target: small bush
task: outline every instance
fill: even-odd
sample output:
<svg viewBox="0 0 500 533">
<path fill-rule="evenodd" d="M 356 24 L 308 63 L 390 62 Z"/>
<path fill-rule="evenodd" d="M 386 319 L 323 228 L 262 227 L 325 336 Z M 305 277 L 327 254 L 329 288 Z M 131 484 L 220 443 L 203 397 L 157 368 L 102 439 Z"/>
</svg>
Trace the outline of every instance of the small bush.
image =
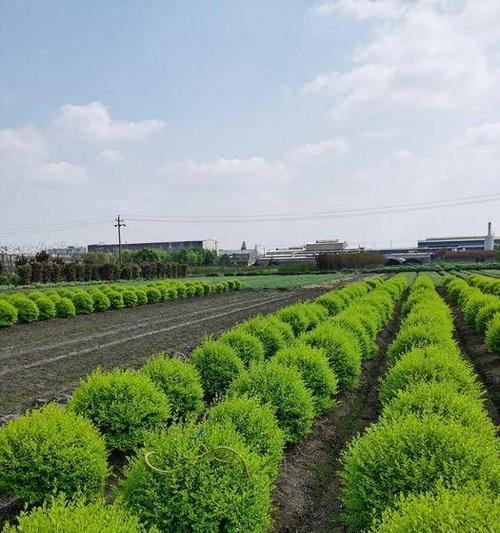
<svg viewBox="0 0 500 533">
<path fill-rule="evenodd" d="M 75 307 L 76 314 L 91 314 L 94 310 L 91 296 L 86 292 L 82 290 L 77 291 L 73 292 L 71 298 Z"/>
<path fill-rule="evenodd" d="M 17 316 L 18 322 L 23 323 L 29 323 L 38 320 L 40 312 L 38 308 L 34 302 L 24 296 L 18 294 L 11 296 L 8 300 L 10 304 L 16 308 L 17 312 Z"/>
<path fill-rule="evenodd" d="M 456 351 L 448 349 L 440 345 L 436 345 L 423 348 L 417 348 L 403 355 L 395 365 L 391 367 L 384 377 L 380 389 L 380 398 L 384 404 L 396 396 L 399 390 L 403 391 L 418 383 L 425 382 L 449 382 L 455 385 L 456 390 L 461 393 L 470 394 L 476 398 L 480 397 L 480 389 L 473 370 L 465 361 L 461 359 Z"/>
<path fill-rule="evenodd" d="M 311 346 L 324 350 L 330 365 L 337 377 L 340 389 L 352 388 L 358 383 L 361 370 L 361 353 L 356 339 L 352 333 L 342 328 L 331 323 L 325 322 L 312 331 L 308 332 L 301 337 L 301 341 Z"/>
<path fill-rule="evenodd" d="M 157 288 L 153 287 L 147 287 L 146 290 L 147 299 L 147 303 L 150 304 L 158 303 L 161 299 L 161 293 Z"/>
<path fill-rule="evenodd" d="M 76 314 L 76 310 L 74 305 L 72 301 L 68 298 L 61 297 L 58 301 L 55 302 L 56 313 L 57 317 L 61 318 L 74 317 Z"/>
<path fill-rule="evenodd" d="M 500 352 L 500 313 L 496 313 L 493 318 L 489 321 L 486 333 L 485 344 L 489 352 L 495 353 Z"/>
<path fill-rule="evenodd" d="M 5 327 L 12 326 L 17 323 L 17 311 L 16 307 L 9 303 L 8 301 L 1 299 L 0 302 L 0 327 Z"/>
<path fill-rule="evenodd" d="M 196 368 L 176 357 L 168 357 L 163 353 L 148 359 L 142 370 L 166 395 L 170 403 L 173 418 L 179 420 L 185 420 L 191 417 L 196 416 L 201 412 L 204 406 L 203 399 L 204 392 L 201 383 L 200 377 Z"/>
<path fill-rule="evenodd" d="M 272 408 L 267 405 L 261 405 L 256 398 L 237 398 L 233 399 L 227 399 L 213 407 L 207 412 L 207 421 L 223 425 L 230 424 L 235 431 L 242 437 L 246 446 L 260 456 L 271 477 L 275 478 L 278 473 L 279 464 L 284 456 L 284 435 L 280 429 Z"/>
<path fill-rule="evenodd" d="M 313 329 L 328 318 L 328 310 L 323 306 L 319 304 L 315 303 L 305 303 L 301 305 L 308 318 L 309 322 L 307 330 Z"/>
<path fill-rule="evenodd" d="M 134 287 L 135 292 L 137 297 L 138 305 L 144 305 L 148 303 L 148 296 L 146 292 L 146 291 L 139 287 Z"/>
<path fill-rule="evenodd" d="M 108 297 L 103 292 L 95 288 L 87 291 L 92 299 L 93 309 L 96 312 L 101 312 L 106 310 L 110 308 L 110 301 Z"/>
<path fill-rule="evenodd" d="M 286 341 L 281 330 L 277 325 L 276 322 L 267 317 L 257 316 L 248 320 L 237 328 L 242 330 L 255 336 L 261 341 L 264 347 L 265 358 L 271 358 L 278 350 L 286 345 Z"/>
<path fill-rule="evenodd" d="M 36 299 L 35 302 L 39 310 L 39 320 L 45 320 L 53 318 L 56 316 L 56 308 L 54 302 L 46 296 L 43 296 Z"/>
<path fill-rule="evenodd" d="M 28 294 L 27 295 L 28 298 L 34 301 L 41 297 L 45 297 L 47 295 L 40 291 L 33 291 Z"/>
<path fill-rule="evenodd" d="M 200 376 L 205 396 L 205 401 L 210 402 L 224 395 L 231 382 L 244 370 L 244 365 L 234 349 L 222 342 L 208 340 L 193 351 L 190 361 L 198 371 Z"/>
<path fill-rule="evenodd" d="M 80 384 L 73 394 L 68 404 L 68 408 L 92 421 L 96 427 L 100 429 L 104 435 L 109 448 L 128 451 L 136 448 L 143 444 L 144 432 L 150 430 L 157 430 L 163 426 L 170 416 L 170 405 L 165 395 L 146 375 L 128 370 L 115 369 L 111 372 L 104 373 L 98 368 Z"/>
<path fill-rule="evenodd" d="M 479 398 L 457 392 L 456 384 L 444 381 L 436 382 L 425 382 L 419 382 L 400 392 L 383 408 L 382 417 L 386 419 L 392 419 L 411 414 L 424 418 L 432 415 L 464 426 L 478 432 L 489 433 L 494 437 L 495 429 L 484 407 L 482 402 Z"/>
<path fill-rule="evenodd" d="M 259 363 L 264 361 L 264 348 L 260 339 L 253 335 L 242 330 L 235 329 L 224 333 L 219 339 L 219 341 L 230 346 L 238 355 L 245 365 L 249 366 L 252 363 Z"/>
<path fill-rule="evenodd" d="M 319 415 L 332 405 L 333 399 L 337 391 L 337 379 L 335 374 L 329 365 L 328 360 L 324 352 L 320 349 L 305 345 L 297 344 L 280 350 L 273 358 L 273 360 L 287 367 L 295 368 L 301 376 L 306 386 L 310 391 L 313 398 L 315 414 Z"/>
<path fill-rule="evenodd" d="M 283 308 L 276 313 L 276 317 L 286 323 L 289 324 L 292 329 L 295 336 L 297 336 L 305 332 L 309 327 L 310 321 L 306 312 L 302 304 L 295 304 Z"/>
<path fill-rule="evenodd" d="M 371 357 L 376 348 L 374 341 L 370 338 L 370 334 L 362 320 L 354 313 L 351 313 L 349 309 L 340 313 L 331 319 L 332 323 L 337 325 L 352 332 L 356 338 L 364 359 Z"/>
<path fill-rule="evenodd" d="M 29 512 L 23 511 L 17 519 L 18 526 L 5 526 L 3 533 L 75 533 L 79 532 L 92 533 L 146 533 L 146 529 L 140 524 L 138 518 L 115 505 L 109 506 L 102 500 L 88 503 L 83 498 L 67 503 L 62 495 L 39 507 Z"/>
<path fill-rule="evenodd" d="M 136 293 L 137 292 L 132 289 L 128 289 L 123 291 L 122 295 L 124 307 L 133 307 L 138 305 L 138 298 Z"/>
<path fill-rule="evenodd" d="M 287 442 L 295 442 L 310 432 L 314 415 L 314 405 L 311 393 L 305 385 L 297 370 L 282 365 L 274 361 L 270 361 L 265 364 L 252 367 L 249 371 L 243 372 L 231 385 L 228 395 L 232 397 L 253 396 L 259 399 L 262 403 L 269 404 L 274 410 L 280 427 L 284 433 Z"/>
<path fill-rule="evenodd" d="M 150 435 L 145 448 L 133 460 L 120 489 L 125 505 L 146 524 L 167 532 L 197 532 L 216 533 L 221 531 L 263 533 L 269 529 L 270 491 L 270 479 L 259 457 L 247 449 L 239 435 L 228 426 L 189 426 L 175 425 L 158 435 Z"/>
<path fill-rule="evenodd" d="M 119 292 L 111 289 L 106 292 L 106 296 L 107 296 L 110 302 L 110 308 L 115 309 L 120 309 L 124 307 L 124 302 L 122 293 Z"/>
<path fill-rule="evenodd" d="M 54 404 L 49 404 L 39 410 L 34 410 L 8 423 L 0 429 L 0 491 L 9 496 L 16 496 L 29 503 L 37 503 L 51 496 L 54 491 L 63 492 L 70 495 L 80 492 L 85 496 L 92 498 L 98 495 L 103 488 L 107 472 L 106 453 L 104 441 L 89 421 L 75 414 L 66 411 Z"/>
<path fill-rule="evenodd" d="M 277 330 L 279 330 L 284 340 L 285 344 L 289 344 L 295 340 L 295 336 L 292 327 L 286 322 L 282 321 L 274 315 L 269 315 L 265 318 L 272 323 Z"/>
<path fill-rule="evenodd" d="M 372 519 L 379 517 L 384 509 L 394 503 L 397 497 L 419 492 L 433 491 L 441 484 L 444 488 L 463 486 L 473 482 L 483 483 L 493 489 L 498 487 L 498 464 L 495 440 L 487 436 L 464 430 L 463 426 L 431 416 L 421 419 L 412 414 L 368 427 L 362 437 L 355 438 L 343 454 L 344 468 L 341 475 L 343 480 L 343 501 L 346 511 L 346 521 L 353 530 L 368 528 Z"/>
<path fill-rule="evenodd" d="M 395 506 L 384 511 L 381 520 L 376 522 L 371 529 L 371 533 L 448 533 L 452 532 L 461 533 L 487 533 L 496 531 L 500 522 L 500 498 L 485 491 L 463 490 L 453 491 L 441 489 L 435 493 L 411 494 L 405 498 L 399 498 Z"/>
<path fill-rule="evenodd" d="M 316 298 L 315 302 L 325 307 L 330 315 L 332 316 L 338 313 L 343 310 L 346 306 L 346 300 L 337 292 L 331 292 Z"/>
</svg>

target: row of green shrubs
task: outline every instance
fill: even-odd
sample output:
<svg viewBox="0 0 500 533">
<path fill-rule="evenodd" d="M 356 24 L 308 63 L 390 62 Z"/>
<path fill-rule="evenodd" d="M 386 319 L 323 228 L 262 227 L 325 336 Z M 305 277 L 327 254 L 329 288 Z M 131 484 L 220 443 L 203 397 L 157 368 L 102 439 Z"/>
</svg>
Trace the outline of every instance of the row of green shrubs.
<svg viewBox="0 0 500 533">
<path fill-rule="evenodd" d="M 484 276 L 476 275 L 470 276 L 467 280 L 449 275 L 443 279 L 442 285 L 451 299 L 460 309 L 467 324 L 475 329 L 479 335 L 483 336 L 486 347 L 491 353 L 500 353 L 500 281 Z"/>
<path fill-rule="evenodd" d="M 287 443 L 293 443 L 311 431 L 313 419 L 331 406 L 338 391 L 357 385 L 362 360 L 374 353 L 376 335 L 390 318 L 395 302 L 407 284 L 404 275 L 383 283 L 379 278 L 334 291 L 312 303 L 297 303 L 268 316 L 255 316 L 196 348 L 188 362 L 161 354 L 152 358 L 138 371 L 116 369 L 111 372 L 95 371 L 79 385 L 65 408 L 50 404 L 7 424 L 0 432 L 0 491 L 34 505 L 45 502 L 41 507 L 20 517 L 20 530 L 50 531 L 43 524 L 52 522 L 85 526 L 87 508 L 97 531 L 144 531 L 134 515 L 149 527 L 171 532 L 266 531 L 270 525 L 270 495 Z M 131 462 L 117 490 L 114 506 L 106 506 L 100 499 L 108 472 L 107 453 L 116 450 L 132 454 Z M 344 303 L 336 312 L 325 302 L 340 293 Z M 106 523 L 117 524 L 122 516 L 124 529 L 109 529 Z M 93 503 L 72 502 L 76 494 Z M 56 492 L 66 495 L 52 500 L 47 498 Z"/>
<path fill-rule="evenodd" d="M 352 531 L 370 530 L 374 533 L 420 533 L 496 531 L 500 522 L 499 504 L 500 472 L 495 428 L 483 405 L 482 390 L 470 365 L 462 358 L 453 338 L 453 322 L 450 309 L 439 296 L 429 277 L 419 276 L 404 306 L 401 328 L 387 351 L 389 368 L 381 381 L 379 395 L 382 405 L 382 413 L 379 421 L 353 440 L 343 454 L 343 500 L 347 522 Z"/>
<path fill-rule="evenodd" d="M 158 281 L 145 284 L 129 285 L 104 285 L 73 289 L 65 288 L 35 291 L 24 293 L 0 294 L 0 327 L 12 326 L 18 323 L 26 323 L 54 318 L 65 318 L 77 315 L 105 311 L 109 309 L 118 309 L 146 304 L 151 304 L 173 299 L 207 295 L 213 292 L 223 292 L 240 289 L 244 284 L 239 280 L 229 280 L 213 284 L 204 281 L 188 281 L 184 282 L 170 281 Z"/>
</svg>

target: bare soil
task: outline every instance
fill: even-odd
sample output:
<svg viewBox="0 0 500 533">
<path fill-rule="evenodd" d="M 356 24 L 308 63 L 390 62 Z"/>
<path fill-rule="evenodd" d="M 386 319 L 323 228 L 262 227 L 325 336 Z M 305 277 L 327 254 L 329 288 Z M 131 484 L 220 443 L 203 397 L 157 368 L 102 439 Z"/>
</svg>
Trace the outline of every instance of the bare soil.
<svg viewBox="0 0 500 533">
<path fill-rule="evenodd" d="M 53 400 L 63 402 L 68 398 L 81 379 L 98 366 L 106 370 L 116 367 L 133 368 L 140 367 L 149 356 L 162 350 L 172 353 L 187 354 L 209 334 L 215 334 L 255 314 L 272 312 L 283 306 L 296 301 L 312 298 L 324 292 L 324 288 L 285 291 L 239 292 L 219 294 L 182 301 L 175 301 L 77 317 L 73 319 L 54 319 L 49 321 L 24 324 L 0 331 L 0 423 L 18 415 L 28 408 Z"/>
<path fill-rule="evenodd" d="M 340 499 L 340 481 L 341 453 L 352 438 L 378 419 L 380 408 L 378 397 L 379 377 L 385 372 L 386 364 L 385 351 L 399 327 L 401 306 L 404 296 L 397 307 L 390 325 L 378 337 L 378 351 L 371 359 L 364 362 L 359 386 L 353 390 L 346 391 L 332 409 L 316 422 L 312 434 L 293 448 L 289 449 L 279 475 L 273 497 L 274 509 L 273 516 L 275 533 L 342 533 L 346 530 L 341 517 L 343 509 Z"/>
</svg>

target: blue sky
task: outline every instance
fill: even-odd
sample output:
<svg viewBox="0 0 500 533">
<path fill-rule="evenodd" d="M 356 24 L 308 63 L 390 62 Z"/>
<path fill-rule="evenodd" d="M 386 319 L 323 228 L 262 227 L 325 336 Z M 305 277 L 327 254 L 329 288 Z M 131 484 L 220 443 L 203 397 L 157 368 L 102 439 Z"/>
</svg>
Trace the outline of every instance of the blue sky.
<svg viewBox="0 0 500 533">
<path fill-rule="evenodd" d="M 500 126 L 500 6 L 488 0 L 453 0 L 213 1 L 0 1 L 0 194 L 5 199 L 0 214 L 0 230 L 93 218 L 96 222 L 62 231 L 0 231 L 0 244 L 85 243 L 113 240 L 114 230 L 107 218 L 119 212 L 126 215 L 250 215 L 374 207 L 500 192 L 499 162 Z M 237 246 L 243 240 L 268 246 L 296 244 L 317 238 L 341 238 L 356 244 L 408 243 L 431 234 L 482 232 L 488 219 L 500 224 L 498 202 L 432 211 L 322 221 L 222 224 L 133 222 L 124 234 L 130 242 L 152 239 L 217 238 L 223 247 Z"/>
</svg>

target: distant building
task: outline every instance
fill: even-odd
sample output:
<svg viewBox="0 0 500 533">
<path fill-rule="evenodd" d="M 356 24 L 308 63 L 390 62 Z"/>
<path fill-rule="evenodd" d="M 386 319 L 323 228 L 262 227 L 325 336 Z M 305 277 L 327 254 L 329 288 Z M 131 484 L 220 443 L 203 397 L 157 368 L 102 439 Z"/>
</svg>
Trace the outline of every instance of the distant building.
<svg viewBox="0 0 500 533">
<path fill-rule="evenodd" d="M 126 243 L 121 245 L 122 251 L 127 250 L 137 251 L 143 249 L 167 251 L 178 251 L 188 249 L 201 249 L 211 251 L 218 252 L 218 243 L 216 240 L 208 239 L 207 240 L 177 241 L 144 243 Z M 88 252 L 100 252 L 118 254 L 118 244 L 91 244 L 87 246 Z"/>
<path fill-rule="evenodd" d="M 247 248 L 246 241 L 243 241 L 240 250 L 229 249 L 219 250 L 219 255 L 227 255 L 231 258 L 233 262 L 243 266 L 250 266 L 255 264 L 258 253 L 258 249 L 257 245 L 253 250 Z"/>
<path fill-rule="evenodd" d="M 62 248 L 51 248 L 47 249 L 47 253 L 52 257 L 57 257 L 67 259 L 79 259 L 85 254 L 87 250 L 85 246 L 79 247 L 70 246 Z"/>
<path fill-rule="evenodd" d="M 500 247 L 500 238 L 495 238 L 491 229 L 491 222 L 488 225 L 488 233 L 484 236 L 471 236 L 449 237 L 428 238 L 423 240 L 418 240 L 418 248 L 421 249 L 434 250 L 445 249 L 461 251 L 462 250 L 492 250 L 496 247 Z"/>
<path fill-rule="evenodd" d="M 334 240 L 317 240 L 313 243 L 306 243 L 304 248 L 308 251 L 317 252 L 336 252 L 346 250 L 348 242 L 344 241 L 341 242 L 337 239 Z"/>
<path fill-rule="evenodd" d="M 337 253 L 345 251 L 347 247 L 347 242 L 336 240 L 317 240 L 312 243 L 306 243 L 305 245 L 297 247 L 279 248 L 266 250 L 264 254 L 260 254 L 257 259 L 257 262 L 263 264 L 282 264 L 305 263 L 314 263 L 318 254 L 323 253 Z"/>
</svg>

